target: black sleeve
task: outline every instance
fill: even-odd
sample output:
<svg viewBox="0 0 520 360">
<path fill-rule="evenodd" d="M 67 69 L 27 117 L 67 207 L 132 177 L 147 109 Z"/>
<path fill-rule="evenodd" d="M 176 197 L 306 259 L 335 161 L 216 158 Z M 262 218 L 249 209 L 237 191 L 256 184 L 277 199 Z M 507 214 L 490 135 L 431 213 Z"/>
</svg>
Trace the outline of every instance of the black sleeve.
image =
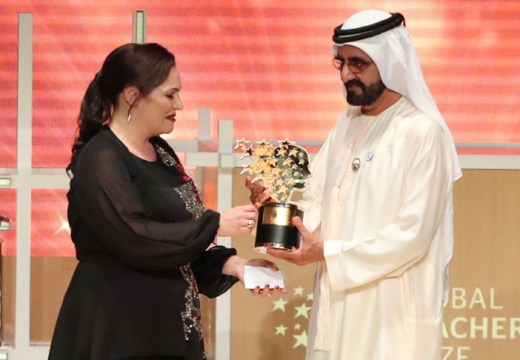
<svg viewBox="0 0 520 360">
<path fill-rule="evenodd" d="M 143 215 L 145 211 L 135 184 L 132 182 L 124 154 L 113 146 L 102 146 L 95 149 L 84 149 L 82 153 L 72 181 L 73 185 L 69 194 L 69 209 L 72 205 L 73 211 L 69 210 L 69 218 L 80 218 L 103 246 L 114 256 L 125 264 L 142 270 L 165 271 L 192 262 L 203 254 L 216 235 L 219 224 L 220 214 L 207 209 L 198 220 L 175 222 L 159 222 L 148 219 Z"/>
<path fill-rule="evenodd" d="M 198 259 L 192 263 L 192 269 L 196 278 L 199 292 L 211 298 L 217 297 L 225 292 L 233 286 L 239 279 L 233 276 L 222 274 L 222 267 L 229 257 L 238 254 L 234 248 L 228 248 L 221 246 L 214 246 L 209 249 Z"/>
</svg>

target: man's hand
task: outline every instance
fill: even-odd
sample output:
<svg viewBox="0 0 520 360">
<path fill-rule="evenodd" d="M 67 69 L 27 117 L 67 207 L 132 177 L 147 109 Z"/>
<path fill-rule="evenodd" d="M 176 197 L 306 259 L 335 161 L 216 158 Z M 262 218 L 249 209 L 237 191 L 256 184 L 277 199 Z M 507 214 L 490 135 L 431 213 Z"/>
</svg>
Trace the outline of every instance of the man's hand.
<svg viewBox="0 0 520 360">
<path fill-rule="evenodd" d="M 292 222 L 301 234 L 302 236 L 302 241 L 301 246 L 299 249 L 292 251 L 280 250 L 268 248 L 267 253 L 273 256 L 290 262 L 299 265 L 304 265 L 324 260 L 323 249 L 323 241 L 312 233 L 308 231 L 306 227 L 304 226 L 300 217 L 296 216 L 292 218 Z"/>
</svg>

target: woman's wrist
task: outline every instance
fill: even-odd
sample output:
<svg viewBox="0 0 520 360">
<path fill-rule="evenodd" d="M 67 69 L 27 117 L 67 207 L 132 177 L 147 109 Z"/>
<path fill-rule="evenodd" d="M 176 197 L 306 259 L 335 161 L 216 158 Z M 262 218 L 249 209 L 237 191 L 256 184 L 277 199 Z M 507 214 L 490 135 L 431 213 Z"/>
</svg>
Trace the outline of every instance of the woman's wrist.
<svg viewBox="0 0 520 360">
<path fill-rule="evenodd" d="M 233 255 L 228 258 L 224 265 L 222 269 L 222 273 L 225 275 L 233 276 L 239 278 L 240 278 L 241 269 L 245 264 L 246 260 L 241 258 L 237 255 Z"/>
</svg>

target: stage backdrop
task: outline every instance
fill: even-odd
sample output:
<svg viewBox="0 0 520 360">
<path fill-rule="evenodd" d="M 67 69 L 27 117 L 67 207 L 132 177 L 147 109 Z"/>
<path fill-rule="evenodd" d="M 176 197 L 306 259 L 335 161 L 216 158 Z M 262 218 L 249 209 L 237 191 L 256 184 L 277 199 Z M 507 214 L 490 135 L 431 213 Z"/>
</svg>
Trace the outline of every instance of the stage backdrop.
<svg viewBox="0 0 520 360">
<path fill-rule="evenodd" d="M 37 170 L 63 169 L 68 161 L 81 96 L 108 52 L 116 46 L 131 41 L 133 10 L 145 10 L 147 14 L 147 41 L 163 43 L 176 54 L 183 83 L 184 110 L 179 113 L 177 130 L 166 138 L 173 140 L 194 138 L 197 132 L 196 115 L 200 107 L 212 107 L 215 120 L 230 119 L 235 122 L 235 137 L 275 140 L 289 136 L 292 140 L 322 141 L 340 112 L 346 109 L 337 72 L 330 64 L 331 30 L 353 12 L 361 9 L 376 8 L 404 13 L 423 68 L 426 80 L 458 143 L 481 143 L 486 149 L 458 148 L 462 152 L 517 154 L 517 149 L 508 147 L 520 143 L 520 93 L 517 85 L 520 79 L 520 43 L 516 38 L 520 30 L 520 2 L 509 0 L 452 1 L 448 0 L 350 0 L 227 1 L 167 2 L 98 0 L 47 2 L 28 0 L 5 0 L 0 3 L 1 38 L 0 67 L 2 82 L 0 89 L 0 173 L 16 172 L 17 136 L 17 24 L 19 11 L 34 14 L 32 166 Z M 31 252 L 33 259 L 31 286 L 31 342 L 48 343 L 58 307 L 75 261 L 66 219 L 65 189 L 50 189 L 42 185 L 32 190 L 31 233 Z M 490 288 L 492 284 L 486 287 L 459 286 L 456 303 L 449 303 L 456 315 L 447 328 L 447 340 L 471 345 L 474 340 L 489 345 L 491 336 L 478 330 L 483 317 L 471 318 L 479 306 L 492 314 L 487 321 L 495 321 L 499 338 L 503 320 L 514 323 L 514 310 L 506 301 L 518 302 L 518 289 L 510 292 L 512 299 Z M 11 217 L 15 228 L 2 233 L 4 262 L 2 329 L 4 343 L 12 343 L 15 250 L 16 246 L 16 189 L 0 189 L 0 212 Z M 507 213 L 499 213 L 486 232 L 479 228 L 487 223 L 468 219 L 467 231 L 474 231 L 499 249 L 485 252 L 490 258 L 454 264 L 463 267 L 490 262 L 506 282 L 511 263 L 502 261 L 502 256 L 514 257 L 515 250 L 503 246 L 497 231 L 515 231 L 501 221 L 516 214 L 512 197 L 505 197 L 511 205 Z M 311 284 L 302 284 L 290 306 L 278 303 L 273 314 L 299 315 L 293 326 L 303 327 Z M 487 184 L 478 189 L 483 193 L 472 194 L 479 205 L 463 211 L 484 211 L 479 201 L 487 196 Z M 210 182 L 205 187 L 205 199 L 211 207 L 215 205 L 215 186 Z M 467 256 L 483 246 L 473 247 L 475 239 L 466 239 L 469 249 L 458 250 L 457 256 Z M 466 228 L 457 228 L 457 241 L 467 235 Z M 275 331 L 293 336 L 301 334 L 280 328 Z M 497 319 L 507 311 L 513 312 L 506 320 Z M 458 356 L 462 359 L 466 350 L 460 347 Z M 471 271 L 467 276 L 486 278 Z M 495 148 L 494 143 L 503 143 L 507 147 Z M 487 297 L 483 305 L 478 304 L 480 297 Z M 211 126 L 214 134 L 218 123 L 214 121 Z M 299 337 L 297 352 L 302 348 Z M 517 331 L 508 325 L 509 333 Z M 491 212 L 485 219 L 495 218 Z M 308 282 L 313 275 L 305 274 Z"/>
</svg>

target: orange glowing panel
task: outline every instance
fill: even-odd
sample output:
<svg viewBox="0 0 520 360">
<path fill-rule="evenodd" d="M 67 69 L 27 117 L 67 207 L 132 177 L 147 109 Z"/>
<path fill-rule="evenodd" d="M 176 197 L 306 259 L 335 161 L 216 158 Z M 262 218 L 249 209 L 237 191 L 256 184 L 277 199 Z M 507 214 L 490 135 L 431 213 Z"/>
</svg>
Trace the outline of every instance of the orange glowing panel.
<svg viewBox="0 0 520 360">
<path fill-rule="evenodd" d="M 144 9 L 147 14 L 147 40 L 161 43 L 176 53 L 184 87 L 182 94 L 186 106 L 178 118 L 179 122 L 173 138 L 194 138 L 196 134 L 196 114 L 199 107 L 212 107 L 215 120 L 230 119 L 234 121 L 236 137 L 276 139 L 289 136 L 295 140 L 323 140 L 339 113 L 345 109 L 338 75 L 330 66 L 330 47 L 332 28 L 354 11 L 364 8 L 380 8 L 404 13 L 424 69 L 425 77 L 458 142 L 483 142 L 520 143 L 520 127 L 517 114 L 520 102 L 517 84 L 520 79 L 520 46 L 513 36 L 520 31 L 520 3 L 513 1 L 488 1 L 456 2 L 445 0 L 393 1 L 390 9 L 386 1 L 300 1 L 225 2 L 211 1 L 155 3 L 129 0 L 123 9 L 118 1 L 91 1 L 87 4 L 70 2 L 59 6 L 33 1 L 20 2 L 8 0 L 1 5 L 2 37 L 6 45 L 0 50 L 3 82 L 0 99 L 2 167 L 15 167 L 16 105 L 16 77 L 17 11 L 28 11 L 34 14 L 34 34 L 33 167 L 64 167 L 68 161 L 80 101 L 86 87 L 108 52 L 118 45 L 131 41 L 133 9 Z"/>
<path fill-rule="evenodd" d="M 0 189 L 0 215 L 8 218 L 11 225 L 11 229 L 5 230 L 0 231 L 1 256 L 14 256 L 16 249 L 16 206 L 15 208 L 16 200 L 16 191 L 12 189 Z"/>
<path fill-rule="evenodd" d="M 70 229 L 68 225 L 66 210 L 67 209 L 66 198 L 66 190 L 44 189 L 32 190 L 31 233 L 31 256 L 45 256 L 49 255 L 56 256 L 75 256 L 74 248 L 70 238 Z"/>
<path fill-rule="evenodd" d="M 520 2 L 509 0 L 483 0 L 461 1 L 441 0 L 391 1 L 359 0 L 341 1 L 301 0 L 225 1 L 203 0 L 192 2 L 156 2 L 128 0 L 123 7 L 120 1 L 111 0 L 80 2 L 53 2 L 4 0 L 0 6 L 2 46 L 0 50 L 0 71 L 2 82 L 0 89 L 0 168 L 16 168 L 17 104 L 17 24 L 19 12 L 32 12 L 34 21 L 33 48 L 33 168 L 64 168 L 69 160 L 79 107 L 84 91 L 110 50 L 132 40 L 132 16 L 134 10 L 146 10 L 147 41 L 161 43 L 175 53 L 182 79 L 184 110 L 179 112 L 175 132 L 166 136 L 172 140 L 196 138 L 198 107 L 213 108 L 213 130 L 216 135 L 217 120 L 234 120 L 234 138 L 278 140 L 288 137 L 294 141 L 322 141 L 342 111 L 346 109 L 338 73 L 329 63 L 332 29 L 357 10 L 377 8 L 403 13 L 422 65 L 426 81 L 458 143 L 482 143 L 482 148 L 458 149 L 462 153 L 519 154 L 519 149 L 500 149 L 485 147 L 489 143 L 520 144 L 520 43 L 515 38 L 520 31 Z M 56 243 L 51 229 L 37 223 L 53 220 L 49 214 L 36 210 L 32 223 L 43 235 L 33 229 L 33 254 L 71 254 L 71 250 Z M 63 210 L 67 204 L 53 195 L 42 195 L 41 202 L 50 201 Z M 59 235 L 59 242 L 66 238 L 64 233 Z"/>
</svg>

